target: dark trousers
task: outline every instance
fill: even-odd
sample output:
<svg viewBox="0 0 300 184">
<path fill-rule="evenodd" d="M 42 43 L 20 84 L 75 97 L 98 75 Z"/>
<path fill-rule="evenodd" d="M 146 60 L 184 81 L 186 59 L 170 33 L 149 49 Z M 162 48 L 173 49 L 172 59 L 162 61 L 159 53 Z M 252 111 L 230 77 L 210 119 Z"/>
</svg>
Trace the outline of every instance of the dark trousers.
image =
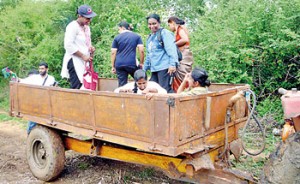
<svg viewBox="0 0 300 184">
<path fill-rule="evenodd" d="M 69 79 L 70 83 L 70 87 L 73 89 L 80 89 L 82 85 L 82 84 L 79 79 L 75 70 L 74 64 L 72 58 L 71 58 L 68 63 L 67 68 L 68 69 L 70 78 Z"/>
<path fill-rule="evenodd" d="M 158 72 L 152 72 L 152 74 L 150 80 L 151 81 L 153 81 L 157 83 L 162 87 L 169 93 L 174 93 L 173 89 L 171 88 L 170 81 L 171 76 L 168 73 L 168 69 L 164 69 L 166 70 L 156 71 Z"/>
<path fill-rule="evenodd" d="M 116 67 L 116 72 L 118 80 L 119 86 L 120 87 L 128 83 L 128 75 L 131 75 L 134 79 L 134 72 L 139 68 L 136 66 L 119 66 L 121 67 Z"/>
</svg>

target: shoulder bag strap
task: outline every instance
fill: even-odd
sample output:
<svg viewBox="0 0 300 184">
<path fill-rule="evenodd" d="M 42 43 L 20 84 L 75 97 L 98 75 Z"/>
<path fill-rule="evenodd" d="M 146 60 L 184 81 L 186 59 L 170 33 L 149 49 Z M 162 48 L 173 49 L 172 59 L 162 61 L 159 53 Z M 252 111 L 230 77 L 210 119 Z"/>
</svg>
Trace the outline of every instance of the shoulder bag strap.
<svg viewBox="0 0 300 184">
<path fill-rule="evenodd" d="M 42 86 L 44 86 L 47 80 L 48 76 L 48 73 L 46 78 L 45 78 L 43 83 Z"/>
<path fill-rule="evenodd" d="M 162 47 L 164 48 L 164 43 L 162 37 L 162 30 L 165 28 L 160 28 L 157 32 L 157 38 Z"/>
</svg>

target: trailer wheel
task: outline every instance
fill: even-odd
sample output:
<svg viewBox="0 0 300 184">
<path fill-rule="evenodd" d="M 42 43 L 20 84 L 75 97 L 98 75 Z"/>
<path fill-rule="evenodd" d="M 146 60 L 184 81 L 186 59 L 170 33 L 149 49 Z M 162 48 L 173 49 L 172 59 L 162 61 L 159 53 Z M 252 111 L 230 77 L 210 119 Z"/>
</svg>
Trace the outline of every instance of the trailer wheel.
<svg viewBox="0 0 300 184">
<path fill-rule="evenodd" d="M 49 181 L 54 179 L 60 174 L 64 167 L 65 159 L 65 151 L 63 143 L 61 138 L 57 132 L 48 128 L 41 126 L 36 126 L 30 133 L 28 136 L 27 141 L 26 149 L 27 159 L 30 169 L 34 176 L 44 181 Z"/>
</svg>

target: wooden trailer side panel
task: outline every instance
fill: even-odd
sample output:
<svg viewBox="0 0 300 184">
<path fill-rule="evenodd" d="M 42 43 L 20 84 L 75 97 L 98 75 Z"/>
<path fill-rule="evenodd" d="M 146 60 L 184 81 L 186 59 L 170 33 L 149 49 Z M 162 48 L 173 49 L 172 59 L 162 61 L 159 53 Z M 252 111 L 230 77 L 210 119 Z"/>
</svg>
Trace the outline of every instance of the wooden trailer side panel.
<svg viewBox="0 0 300 184">
<path fill-rule="evenodd" d="M 50 96 L 51 96 L 52 110 L 52 115 L 55 120 L 63 122 L 70 125 L 79 126 L 83 125 L 83 127 L 92 129 L 93 123 L 93 113 L 94 115 L 93 109 L 92 96 L 88 94 L 82 93 L 74 93 L 66 91 L 58 91 L 52 90 Z"/>
<path fill-rule="evenodd" d="M 103 133 L 114 136 L 106 137 L 103 139 L 109 141 L 111 140 L 116 143 L 125 140 L 122 138 L 127 138 L 125 144 L 129 146 L 134 143 L 138 142 L 137 148 L 147 148 L 154 144 L 166 146 L 170 145 L 170 130 L 169 107 L 166 102 L 167 98 L 160 98 L 149 101 L 142 95 L 132 95 L 128 94 L 120 95 L 112 93 L 105 93 L 89 92 L 77 90 L 69 90 L 60 88 L 48 87 L 34 86 L 15 83 L 11 87 L 11 103 L 12 113 L 24 115 L 28 117 L 34 117 L 33 120 L 39 122 L 54 122 L 61 123 L 80 128 L 94 131 L 94 135 Z M 79 131 L 78 135 L 84 131 Z M 143 143 L 149 143 L 144 146 Z M 127 140 L 135 140 L 131 142 Z"/>
<path fill-rule="evenodd" d="M 174 142 L 176 146 L 178 146 L 185 143 L 203 136 L 204 131 L 203 126 L 204 120 L 205 122 L 206 102 L 206 98 L 197 98 L 192 100 L 188 99 L 179 101 L 180 102 L 176 104 L 176 110 L 175 131 L 175 137 L 176 135 Z"/>
<path fill-rule="evenodd" d="M 230 98 L 236 94 L 236 90 L 235 89 L 229 90 L 225 93 L 219 93 L 207 94 L 202 96 L 186 97 L 179 99 L 175 107 L 176 110 L 175 115 L 175 127 L 174 131 L 175 133 L 174 144 L 177 148 L 181 146 L 186 147 L 193 143 L 193 141 L 198 142 L 198 144 L 204 144 L 202 138 L 207 135 L 217 131 L 220 129 L 224 129 L 225 118 L 226 116 L 226 109 Z M 247 117 L 246 116 L 245 105 L 246 107 L 245 101 L 241 100 L 243 101 L 238 101 L 235 107 L 235 120 Z M 219 137 L 220 141 L 216 141 L 221 143 L 215 144 L 216 147 L 222 146 L 224 141 L 224 137 Z"/>
<path fill-rule="evenodd" d="M 120 135 L 129 138 L 149 143 L 153 143 L 154 142 L 160 144 L 167 145 L 169 141 L 169 108 L 164 100 L 160 100 L 150 101 L 145 99 L 144 96 L 138 96 L 132 97 L 131 95 L 115 96 L 94 95 L 94 101 L 96 124 L 96 129 L 99 131 L 116 135 Z"/>
<path fill-rule="evenodd" d="M 11 114 L 15 116 L 19 115 L 36 122 L 47 126 L 88 136 L 102 140 L 151 152 L 159 153 L 172 156 L 176 156 L 185 153 L 193 154 L 208 148 L 217 148 L 224 145 L 224 124 L 226 113 L 226 108 L 231 97 L 237 93 L 237 88 L 229 85 L 227 89 L 202 95 L 192 96 L 154 96 L 151 100 L 147 100 L 144 95 L 128 94 L 118 94 L 109 92 L 73 90 L 60 88 L 50 87 L 34 86 L 16 83 L 11 83 Z M 237 124 L 243 124 L 246 120 L 245 102 L 238 102 L 235 108 L 235 116 L 230 123 L 229 131 L 229 141 L 237 138 Z M 220 87 L 225 89 L 225 84 Z"/>
<path fill-rule="evenodd" d="M 211 104 L 210 123 L 210 125 L 208 129 L 213 129 L 224 125 L 226 114 L 226 109 L 230 98 L 237 92 L 234 91 L 232 91 L 225 94 L 220 94 L 212 97 Z"/>
<path fill-rule="evenodd" d="M 49 91 L 46 89 L 32 88 L 31 86 L 27 86 L 20 85 L 17 89 L 16 99 L 18 104 L 18 110 L 23 113 L 35 115 L 43 117 L 50 117 L 51 111 L 50 101 L 49 96 Z"/>
</svg>

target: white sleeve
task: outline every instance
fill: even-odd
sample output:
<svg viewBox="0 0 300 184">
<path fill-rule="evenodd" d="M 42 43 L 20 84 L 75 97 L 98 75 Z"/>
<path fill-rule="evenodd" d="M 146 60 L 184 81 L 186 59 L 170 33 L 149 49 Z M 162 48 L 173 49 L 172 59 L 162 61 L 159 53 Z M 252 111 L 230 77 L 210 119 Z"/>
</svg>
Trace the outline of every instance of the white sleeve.
<svg viewBox="0 0 300 184">
<path fill-rule="evenodd" d="M 119 93 L 119 92 L 122 87 L 119 87 L 115 89 L 114 92 L 115 93 Z"/>
<path fill-rule="evenodd" d="M 148 81 L 151 82 L 151 86 L 149 87 L 154 88 L 156 88 L 158 90 L 158 94 L 167 94 L 167 91 L 163 88 L 157 83 L 152 81 Z"/>
<path fill-rule="evenodd" d="M 19 81 L 20 79 L 20 83 L 27 84 L 32 84 L 33 83 L 32 80 L 31 81 L 29 77 L 27 77 L 23 79 L 20 78 Z"/>
<path fill-rule="evenodd" d="M 48 75 L 48 80 L 46 82 L 45 86 L 53 86 L 55 81 L 55 78 L 52 76 Z"/>
<path fill-rule="evenodd" d="M 133 90 L 134 86 L 134 82 L 129 82 L 131 83 L 127 83 L 126 85 L 119 87 L 114 90 L 114 93 L 119 93 L 120 89 L 129 89 Z"/>
<path fill-rule="evenodd" d="M 39 74 L 34 74 L 32 75 L 27 77 L 23 79 L 20 79 L 20 83 L 34 85 L 41 85 L 40 82 L 39 78 L 40 78 Z"/>
<path fill-rule="evenodd" d="M 64 47 L 67 52 L 71 54 L 73 54 L 79 50 L 80 49 L 76 46 L 75 41 L 76 37 L 78 33 L 78 30 L 75 23 L 73 22 L 71 22 L 66 28 L 66 30 L 64 40 Z"/>
</svg>

